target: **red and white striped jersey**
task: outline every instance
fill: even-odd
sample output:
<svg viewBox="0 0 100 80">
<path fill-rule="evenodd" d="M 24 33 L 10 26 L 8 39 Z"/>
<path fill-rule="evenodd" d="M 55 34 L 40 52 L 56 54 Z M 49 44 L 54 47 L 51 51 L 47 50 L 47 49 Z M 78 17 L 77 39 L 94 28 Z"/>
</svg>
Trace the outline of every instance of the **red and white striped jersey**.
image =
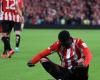
<svg viewBox="0 0 100 80">
<path fill-rule="evenodd" d="M 64 68 L 65 67 L 69 69 L 77 64 L 77 61 L 81 58 L 85 59 L 84 60 L 84 63 L 87 67 L 90 63 L 91 59 L 92 58 L 91 53 L 86 44 L 85 45 L 85 41 L 84 43 L 81 39 L 73 38 L 73 42 L 70 48 L 68 48 L 68 49 L 63 47 L 62 45 L 61 47 L 61 42 L 59 40 L 57 41 L 52 45 L 48 48 L 40 52 L 39 54 L 32 58 L 32 63 L 35 64 L 42 58 L 48 55 L 54 53 L 52 52 L 57 52 L 59 55 L 61 59 L 61 64 Z"/>
<path fill-rule="evenodd" d="M 6 20 L 13 21 L 14 19 L 14 13 L 16 9 L 15 4 L 16 1 L 14 0 L 1 0 L 2 6 L 3 17 L 2 20 Z"/>
<path fill-rule="evenodd" d="M 4 13 L 0 12 L 0 20 L 3 20 L 3 14 Z"/>
<path fill-rule="evenodd" d="M 51 50 L 49 51 L 56 51 L 59 55 L 61 59 L 61 65 L 64 67 L 71 68 L 71 67 L 76 65 L 78 60 L 81 58 L 85 58 L 84 51 L 83 50 L 87 48 L 88 48 L 86 44 L 80 39 L 73 39 L 73 42 L 71 47 L 67 49 L 68 48 L 64 48 L 63 45 L 62 47 L 60 41 L 55 42 L 49 49 Z"/>
<path fill-rule="evenodd" d="M 4 14 L 0 16 L 0 20 L 8 20 L 18 22 L 20 22 L 20 17 L 17 12 L 16 5 L 17 4 L 18 4 L 20 9 L 22 9 L 23 5 L 23 0 L 0 0 L 0 1 L 2 4 L 2 14 Z"/>
</svg>

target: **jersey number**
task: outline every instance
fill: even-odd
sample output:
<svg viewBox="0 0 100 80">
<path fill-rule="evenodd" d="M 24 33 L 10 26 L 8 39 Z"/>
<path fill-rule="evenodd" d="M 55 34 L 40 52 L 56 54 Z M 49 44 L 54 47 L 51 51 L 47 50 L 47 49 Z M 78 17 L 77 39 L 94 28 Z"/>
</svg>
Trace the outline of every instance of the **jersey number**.
<svg viewBox="0 0 100 80">
<path fill-rule="evenodd" d="M 10 0 L 7 0 L 6 0 L 7 4 L 6 9 L 16 10 L 15 9 L 15 0 L 11 0 L 12 1 L 14 2 L 11 4 L 10 5 Z"/>
</svg>

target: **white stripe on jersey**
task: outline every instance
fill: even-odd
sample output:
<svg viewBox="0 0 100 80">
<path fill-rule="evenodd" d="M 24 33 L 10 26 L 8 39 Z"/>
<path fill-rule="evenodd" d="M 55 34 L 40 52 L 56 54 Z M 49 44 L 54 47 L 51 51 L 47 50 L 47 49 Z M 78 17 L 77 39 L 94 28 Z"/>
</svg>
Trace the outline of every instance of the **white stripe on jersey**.
<svg viewBox="0 0 100 80">
<path fill-rule="evenodd" d="M 3 20 L 3 12 L 1 12 L 0 15 L 0 20 Z"/>
<path fill-rule="evenodd" d="M 11 21 L 20 22 L 20 16 L 17 14 L 13 14 L 10 12 L 4 12 L 0 19 L 3 20 L 7 20 Z"/>
<path fill-rule="evenodd" d="M 2 18 L 3 16 L 2 20 L 5 20 L 14 21 L 14 17 L 13 19 L 14 16 L 15 15 L 10 12 L 4 12 Z"/>
<path fill-rule="evenodd" d="M 14 22 L 20 22 L 20 17 L 17 13 L 16 17 L 16 21 Z"/>
<path fill-rule="evenodd" d="M 66 60 L 68 69 L 70 69 L 71 68 L 73 63 L 72 64 L 73 61 L 77 62 L 78 58 L 78 56 L 76 50 L 75 50 L 77 46 L 76 45 L 76 40 L 74 40 L 74 42 L 72 44 L 72 48 L 67 49 L 66 54 L 66 58 L 67 62 Z M 71 57 L 72 57 L 72 58 L 71 59 Z"/>
<path fill-rule="evenodd" d="M 70 53 L 71 53 L 70 49 L 67 49 L 67 53 L 66 58 L 69 59 L 70 57 Z"/>
<path fill-rule="evenodd" d="M 8 15 L 10 16 L 8 16 L 10 21 L 12 20 L 12 16 L 10 11 Z"/>
<path fill-rule="evenodd" d="M 68 67 L 69 70 L 70 68 L 72 65 L 71 66 L 71 61 L 70 56 L 71 58 L 70 52 L 71 54 L 71 49 L 67 49 L 67 53 L 66 51 L 67 55 L 66 56 Z"/>
<path fill-rule="evenodd" d="M 13 21 L 15 21 L 15 15 L 13 15 Z"/>
<path fill-rule="evenodd" d="M 8 15 L 6 11 L 4 14 L 4 20 L 9 20 L 8 17 Z"/>
</svg>

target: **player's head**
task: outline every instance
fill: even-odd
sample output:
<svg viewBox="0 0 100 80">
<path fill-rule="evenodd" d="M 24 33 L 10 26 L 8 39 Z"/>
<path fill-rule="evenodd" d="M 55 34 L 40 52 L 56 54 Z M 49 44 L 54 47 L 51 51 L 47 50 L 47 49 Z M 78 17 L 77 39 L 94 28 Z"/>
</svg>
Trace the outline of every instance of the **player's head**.
<svg viewBox="0 0 100 80">
<path fill-rule="evenodd" d="M 62 31 L 58 34 L 58 38 L 61 43 L 62 46 L 68 48 L 70 47 L 73 41 L 72 37 L 71 37 L 69 32 L 65 30 Z"/>
</svg>

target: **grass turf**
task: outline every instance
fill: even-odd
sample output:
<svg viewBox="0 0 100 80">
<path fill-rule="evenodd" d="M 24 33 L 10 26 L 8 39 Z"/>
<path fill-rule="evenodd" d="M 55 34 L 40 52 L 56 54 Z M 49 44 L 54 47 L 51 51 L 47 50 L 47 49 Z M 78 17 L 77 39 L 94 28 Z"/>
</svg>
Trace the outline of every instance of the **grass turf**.
<svg viewBox="0 0 100 80">
<path fill-rule="evenodd" d="M 46 48 L 52 44 L 53 42 L 57 40 L 57 36 L 60 30 L 56 30 L 50 29 L 51 30 L 45 29 L 41 29 L 43 30 L 37 29 L 26 29 L 22 32 L 21 36 L 20 53 L 16 53 L 13 55 L 11 59 L 2 59 L 0 56 L 0 80 L 51 80 L 53 79 L 42 67 L 38 62 L 35 67 L 29 68 L 26 64 L 28 60 L 29 60 L 40 51 Z M 100 30 L 69 30 L 72 36 L 75 37 L 82 38 L 87 44 L 89 46 L 91 51 L 93 55 L 93 57 L 92 61 L 90 65 L 89 74 L 89 80 L 100 80 L 99 74 L 100 72 L 99 68 L 100 64 L 99 62 L 100 60 L 100 44 Z M 59 59 L 57 55 L 56 56 L 56 52 L 55 54 L 49 56 L 54 62 L 59 63 Z M 11 35 L 11 43 L 14 48 L 15 46 L 15 35 L 13 32 Z M 3 49 L 3 45 L 1 41 L 0 42 L 0 53 L 2 53 Z"/>
</svg>

